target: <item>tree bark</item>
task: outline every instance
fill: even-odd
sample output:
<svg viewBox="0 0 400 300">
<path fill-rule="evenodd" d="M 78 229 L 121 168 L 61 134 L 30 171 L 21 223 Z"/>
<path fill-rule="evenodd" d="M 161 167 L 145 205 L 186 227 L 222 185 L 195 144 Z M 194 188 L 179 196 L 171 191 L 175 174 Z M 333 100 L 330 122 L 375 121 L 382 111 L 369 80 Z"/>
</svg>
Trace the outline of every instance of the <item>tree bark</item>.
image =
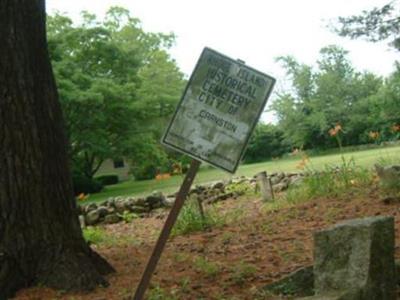
<svg viewBox="0 0 400 300">
<path fill-rule="evenodd" d="M 6 299 L 19 289 L 37 284 L 65 290 L 85 290 L 107 284 L 102 275 L 112 272 L 113 268 L 102 258 L 91 250 L 83 238 L 78 219 L 77 209 L 73 194 L 67 155 L 67 143 L 62 115 L 47 49 L 45 22 L 45 7 L 44 0 L 0 0 L 0 192 L 0 299 Z"/>
</svg>

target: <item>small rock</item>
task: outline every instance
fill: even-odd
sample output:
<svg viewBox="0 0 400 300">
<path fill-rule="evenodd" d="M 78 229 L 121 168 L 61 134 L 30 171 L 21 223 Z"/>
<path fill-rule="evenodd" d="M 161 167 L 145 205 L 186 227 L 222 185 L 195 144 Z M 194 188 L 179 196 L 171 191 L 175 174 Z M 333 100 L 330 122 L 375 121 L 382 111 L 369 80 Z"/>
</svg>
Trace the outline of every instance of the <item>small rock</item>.
<svg viewBox="0 0 400 300">
<path fill-rule="evenodd" d="M 148 212 L 148 209 L 142 206 L 130 206 L 129 209 L 129 211 L 136 214 L 140 214 Z"/>
<path fill-rule="evenodd" d="M 287 189 L 288 187 L 288 182 L 283 182 L 273 185 L 273 191 L 276 192 L 281 192 Z"/>
<path fill-rule="evenodd" d="M 118 213 L 122 214 L 125 210 L 125 202 L 121 199 L 115 201 L 115 208 Z"/>
<path fill-rule="evenodd" d="M 85 213 L 88 213 L 97 209 L 97 205 L 95 203 L 92 203 L 88 204 L 85 208 Z"/>
<path fill-rule="evenodd" d="M 116 214 L 110 214 L 105 217 L 104 222 L 106 224 L 113 224 L 117 223 L 122 219 Z"/>
<path fill-rule="evenodd" d="M 304 177 L 297 176 L 293 176 L 290 178 L 290 182 L 289 185 L 294 186 L 300 186 L 304 181 Z"/>
<path fill-rule="evenodd" d="M 97 209 L 98 214 L 99 212 L 99 217 L 102 218 L 106 216 L 109 212 L 107 207 L 103 206 L 99 206 Z"/>
<path fill-rule="evenodd" d="M 146 200 L 145 198 L 139 198 L 135 199 L 135 200 L 133 205 L 136 206 L 148 207 L 148 203 L 147 205 Z"/>
<path fill-rule="evenodd" d="M 86 228 L 85 217 L 83 215 L 79 215 L 79 219 L 80 225 L 82 229 L 85 228 Z"/>
<path fill-rule="evenodd" d="M 93 210 L 88 213 L 87 214 L 85 218 L 86 225 L 92 225 L 97 224 L 100 218 L 99 212 L 97 210 Z"/>
<path fill-rule="evenodd" d="M 169 197 L 165 197 L 163 201 L 163 206 L 168 207 L 172 207 L 175 202 L 175 197 L 171 197 L 167 196 Z"/>
<path fill-rule="evenodd" d="M 225 185 L 223 181 L 218 181 L 212 184 L 212 189 L 217 189 L 221 190 L 224 189 Z"/>
<path fill-rule="evenodd" d="M 150 207 L 152 209 L 162 207 L 164 200 L 165 197 L 162 192 L 153 192 L 150 196 L 146 197 L 146 202 Z"/>
</svg>

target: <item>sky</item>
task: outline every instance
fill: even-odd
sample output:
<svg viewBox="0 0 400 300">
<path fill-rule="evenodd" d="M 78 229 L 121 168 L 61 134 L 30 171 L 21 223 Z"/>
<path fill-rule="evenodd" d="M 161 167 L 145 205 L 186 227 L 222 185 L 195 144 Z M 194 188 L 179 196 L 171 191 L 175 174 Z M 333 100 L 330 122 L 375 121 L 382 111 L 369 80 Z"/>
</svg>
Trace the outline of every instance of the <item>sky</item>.
<svg viewBox="0 0 400 300">
<path fill-rule="evenodd" d="M 362 71 L 366 70 L 384 76 L 393 71 L 393 63 L 400 55 L 389 48 L 386 42 L 375 43 L 339 37 L 329 29 L 328 25 L 340 16 L 350 16 L 372 8 L 384 6 L 389 0 L 274 0 L 204 0 L 198 1 L 167 0 L 46 0 L 48 14 L 57 11 L 67 14 L 75 20 L 79 20 L 79 14 L 83 9 L 102 17 L 110 6 L 121 6 L 130 10 L 132 16 L 140 19 L 144 30 L 154 32 L 174 33 L 177 37 L 176 43 L 170 52 L 183 72 L 189 77 L 203 48 L 207 46 L 232 58 L 243 60 L 248 65 L 278 79 L 274 91 L 282 90 L 288 85 L 284 70 L 274 59 L 279 56 L 292 55 L 300 62 L 312 65 L 317 61 L 320 49 L 325 46 L 335 44 L 349 51 L 349 58 L 357 70 Z M 264 113 L 262 119 L 266 122 L 274 122 L 274 116 L 270 113 Z"/>
</svg>

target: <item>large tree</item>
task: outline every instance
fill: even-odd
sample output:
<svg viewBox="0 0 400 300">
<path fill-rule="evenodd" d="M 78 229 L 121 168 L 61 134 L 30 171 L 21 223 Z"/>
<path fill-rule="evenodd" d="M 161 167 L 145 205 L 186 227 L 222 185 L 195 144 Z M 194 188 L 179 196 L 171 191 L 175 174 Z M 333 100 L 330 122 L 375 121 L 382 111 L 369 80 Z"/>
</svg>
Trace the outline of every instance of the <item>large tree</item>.
<svg viewBox="0 0 400 300">
<path fill-rule="evenodd" d="M 183 76 L 167 52 L 174 40 L 174 34 L 151 33 L 143 30 L 139 20 L 131 16 L 128 10 L 120 7 L 111 7 L 101 21 L 94 15 L 87 12 L 82 13 L 82 23 L 76 25 L 66 16 L 57 14 L 48 18 L 48 35 L 50 55 L 54 69 L 71 144 L 70 153 L 75 171 L 91 179 L 105 159 L 122 157 L 133 158 L 137 155 L 138 144 L 146 143 L 151 133 L 158 141 L 160 129 L 165 127 L 165 117 L 170 115 L 180 97 L 183 86 Z"/>
<path fill-rule="evenodd" d="M 363 38 L 374 42 L 384 40 L 389 40 L 392 47 L 400 51 L 400 25 L 399 4 L 397 0 L 394 0 L 379 8 L 374 8 L 369 11 L 362 11 L 362 14 L 346 17 L 339 17 L 338 20 L 339 24 L 334 29 L 340 36 L 347 36 L 353 39 L 359 38 Z"/>
<path fill-rule="evenodd" d="M 368 142 L 368 132 L 378 130 L 376 116 L 383 107 L 376 98 L 378 91 L 382 88 L 383 82 L 381 78 L 366 72 L 362 73 L 355 71 L 347 57 L 347 51 L 337 46 L 328 46 L 320 50 L 321 55 L 316 68 L 299 63 L 293 57 L 284 57 L 278 58 L 286 70 L 292 84 L 293 89 L 278 96 L 272 107 L 275 111 L 279 121 L 279 127 L 284 131 L 286 139 L 289 143 L 297 147 L 302 147 L 306 149 L 317 148 L 323 149 L 337 146 L 336 140 L 329 136 L 329 129 L 340 123 L 346 134 L 342 136 L 343 145 L 353 145 Z"/>
<path fill-rule="evenodd" d="M 78 221 L 76 205 L 73 196 L 67 157 L 67 141 L 65 136 L 63 119 L 47 50 L 44 0 L 1 0 L 0 5 L 0 35 L 1 39 L 0 56 L 0 299 L 5 299 L 22 287 L 37 284 L 67 290 L 90 289 L 107 283 L 101 276 L 113 270 L 111 266 L 91 249 L 84 240 Z"/>
</svg>

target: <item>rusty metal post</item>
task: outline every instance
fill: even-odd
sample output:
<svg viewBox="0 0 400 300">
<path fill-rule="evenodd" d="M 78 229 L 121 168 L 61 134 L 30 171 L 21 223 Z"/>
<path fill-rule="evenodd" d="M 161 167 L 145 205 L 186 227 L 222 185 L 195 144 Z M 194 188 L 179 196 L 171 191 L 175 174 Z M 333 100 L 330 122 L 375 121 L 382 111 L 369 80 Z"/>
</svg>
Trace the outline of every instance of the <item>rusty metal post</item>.
<svg viewBox="0 0 400 300">
<path fill-rule="evenodd" d="M 142 300 L 146 291 L 148 287 L 152 276 L 156 268 L 158 262 L 162 254 L 164 248 L 181 209 L 188 194 L 193 181 L 195 177 L 200 166 L 201 162 L 193 159 L 189 169 L 182 184 L 178 193 L 174 204 L 169 214 L 162 230 L 145 269 L 140 282 L 136 290 L 133 300 Z"/>
</svg>

